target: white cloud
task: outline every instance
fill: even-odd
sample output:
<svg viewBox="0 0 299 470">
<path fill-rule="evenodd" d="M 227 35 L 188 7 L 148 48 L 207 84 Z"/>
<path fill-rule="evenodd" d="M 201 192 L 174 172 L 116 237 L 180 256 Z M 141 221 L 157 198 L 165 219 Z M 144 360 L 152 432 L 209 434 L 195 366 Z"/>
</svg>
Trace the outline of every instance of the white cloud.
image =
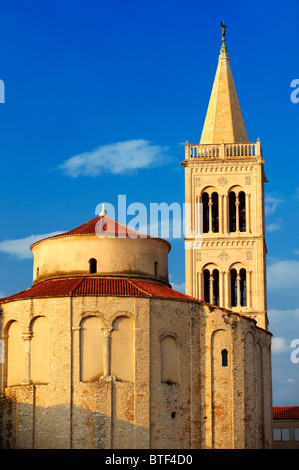
<svg viewBox="0 0 299 470">
<path fill-rule="evenodd" d="M 265 199 L 265 213 L 266 215 L 270 215 L 273 214 L 278 206 L 279 205 L 284 202 L 283 200 L 275 198 L 270 196 L 266 196 Z"/>
<path fill-rule="evenodd" d="M 85 152 L 74 156 L 68 159 L 56 168 L 62 170 L 65 175 L 75 178 L 81 175 L 95 177 L 104 172 L 115 174 L 124 174 L 133 172 L 140 169 L 158 166 L 168 163 L 169 157 L 167 154 L 168 147 L 157 145 L 153 145 L 150 141 L 140 139 L 133 140 L 115 143 L 101 146 L 89 152 Z"/>
<path fill-rule="evenodd" d="M 271 223 L 267 225 L 266 226 L 266 230 L 270 232 L 276 231 L 282 229 L 282 225 L 281 223 L 282 219 L 280 219 L 275 222 Z"/>
<path fill-rule="evenodd" d="M 285 338 L 281 337 L 274 337 L 272 340 L 272 345 L 271 349 L 272 353 L 277 354 L 282 353 L 288 351 L 290 351 L 290 347 Z"/>
<path fill-rule="evenodd" d="M 179 284 L 175 283 L 171 283 L 172 289 L 182 293 L 185 293 L 185 282 L 183 282 Z"/>
<path fill-rule="evenodd" d="M 53 232 L 47 234 L 33 235 L 20 239 L 12 240 L 8 240 L 0 242 L 0 251 L 5 253 L 16 257 L 21 260 L 26 259 L 31 259 L 33 255 L 30 249 L 30 246 L 37 241 L 46 238 L 62 233 L 62 231 L 57 232 Z"/>
<path fill-rule="evenodd" d="M 290 292 L 295 290 L 297 293 L 299 284 L 299 261 L 295 260 L 280 260 L 273 264 L 268 267 L 267 274 L 268 288 L 271 290 L 281 291 L 285 291 Z"/>
</svg>

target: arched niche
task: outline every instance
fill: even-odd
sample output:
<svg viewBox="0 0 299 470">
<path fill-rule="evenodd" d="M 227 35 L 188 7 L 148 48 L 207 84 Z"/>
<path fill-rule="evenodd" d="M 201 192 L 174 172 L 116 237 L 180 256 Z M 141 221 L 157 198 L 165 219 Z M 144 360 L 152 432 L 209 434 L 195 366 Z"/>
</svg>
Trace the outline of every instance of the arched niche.
<svg viewBox="0 0 299 470">
<path fill-rule="evenodd" d="M 116 377 L 116 379 L 126 382 L 134 382 L 134 323 L 132 319 L 126 316 L 118 316 L 113 323 L 113 327 L 111 345 L 111 375 Z"/>
<path fill-rule="evenodd" d="M 103 339 L 102 322 L 98 316 L 87 316 L 81 321 L 80 338 L 80 379 L 85 382 L 97 380 L 101 376 L 103 375 Z"/>
<path fill-rule="evenodd" d="M 51 345 L 50 326 L 50 322 L 48 318 L 40 316 L 34 319 L 31 325 L 31 330 L 33 334 L 31 341 L 31 379 L 34 384 L 45 384 L 50 382 L 50 353 Z"/>
<path fill-rule="evenodd" d="M 180 380 L 179 373 L 179 350 L 177 341 L 175 337 L 171 335 L 164 335 L 161 340 L 161 382 L 169 384 L 178 384 Z"/>
<path fill-rule="evenodd" d="M 8 329 L 7 350 L 7 386 L 20 385 L 24 379 L 25 371 L 25 345 L 24 341 L 22 337 L 21 324 L 17 321 L 13 321 L 10 325 Z"/>
</svg>

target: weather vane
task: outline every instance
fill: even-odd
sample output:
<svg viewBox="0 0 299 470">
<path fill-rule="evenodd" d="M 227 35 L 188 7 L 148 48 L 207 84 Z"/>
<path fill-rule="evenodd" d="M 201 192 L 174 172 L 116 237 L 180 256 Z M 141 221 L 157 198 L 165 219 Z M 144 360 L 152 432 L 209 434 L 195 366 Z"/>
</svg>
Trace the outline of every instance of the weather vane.
<svg viewBox="0 0 299 470">
<path fill-rule="evenodd" d="M 225 22 L 220 21 L 221 26 L 222 30 L 222 41 L 225 42 L 226 28 L 228 27 L 223 23 Z"/>
</svg>

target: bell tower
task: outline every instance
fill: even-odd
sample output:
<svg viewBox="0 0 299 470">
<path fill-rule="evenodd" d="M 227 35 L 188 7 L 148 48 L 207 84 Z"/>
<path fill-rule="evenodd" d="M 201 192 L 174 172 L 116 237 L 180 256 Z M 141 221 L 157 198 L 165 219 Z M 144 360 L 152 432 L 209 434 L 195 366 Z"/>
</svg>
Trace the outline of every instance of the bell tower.
<svg viewBox="0 0 299 470">
<path fill-rule="evenodd" d="M 221 21 L 222 33 L 222 43 L 215 78 L 199 145 L 186 142 L 185 149 L 185 159 L 182 163 L 185 169 L 185 201 L 191 212 L 191 234 L 186 234 L 185 243 L 186 293 L 209 303 L 255 318 L 259 327 L 268 329 L 266 291 L 266 255 L 264 209 L 264 185 L 266 181 L 260 140 L 249 142 L 232 74 L 226 43 L 226 26 Z"/>
</svg>

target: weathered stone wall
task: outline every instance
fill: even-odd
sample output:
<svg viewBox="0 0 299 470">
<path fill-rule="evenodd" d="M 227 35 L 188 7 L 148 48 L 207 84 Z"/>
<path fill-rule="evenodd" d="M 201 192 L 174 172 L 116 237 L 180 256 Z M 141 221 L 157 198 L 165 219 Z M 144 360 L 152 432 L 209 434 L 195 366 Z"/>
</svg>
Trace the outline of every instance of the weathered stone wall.
<svg viewBox="0 0 299 470">
<path fill-rule="evenodd" d="M 256 321 L 228 311 L 196 302 L 161 299 L 94 297 L 31 299 L 3 304 L 4 322 L 3 337 L 7 348 L 9 328 L 12 321 L 20 321 L 27 349 L 24 356 L 28 358 L 28 340 L 32 322 L 38 316 L 47 316 L 50 324 L 50 383 L 32 385 L 26 359 L 23 363 L 25 382 L 14 386 L 6 386 L 7 366 L 3 366 L 0 431 L 2 448 L 47 448 L 51 449 L 78 448 L 157 448 L 251 448 L 271 446 L 272 432 L 270 343 L 271 335 L 256 326 Z M 90 382 L 82 382 L 80 371 L 80 340 L 82 321 L 91 316 L 100 317 L 103 327 L 103 362 L 106 375 Z M 125 381 L 110 375 L 111 353 L 117 349 L 110 347 L 115 339 L 112 328 L 118 324 L 115 319 L 124 316 L 130 318 L 134 325 L 133 356 L 124 355 L 123 361 L 132 360 L 133 380 Z M 171 369 L 170 381 L 162 378 L 161 340 L 171 336 L 170 346 L 164 366 Z M 222 352 L 227 349 L 227 365 L 222 366 Z"/>
</svg>

